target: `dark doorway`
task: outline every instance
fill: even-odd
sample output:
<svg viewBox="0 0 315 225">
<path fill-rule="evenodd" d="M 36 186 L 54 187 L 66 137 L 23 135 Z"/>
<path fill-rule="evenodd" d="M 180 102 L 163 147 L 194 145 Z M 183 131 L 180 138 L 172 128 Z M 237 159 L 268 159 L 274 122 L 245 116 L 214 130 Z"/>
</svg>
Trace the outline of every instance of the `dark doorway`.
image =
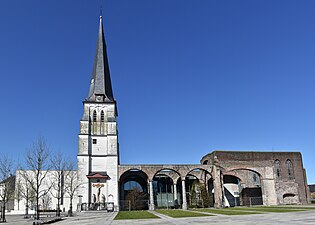
<svg viewBox="0 0 315 225">
<path fill-rule="evenodd" d="M 244 188 L 242 191 L 242 202 L 244 206 L 262 205 L 263 205 L 262 192 L 261 187 L 254 187 L 252 188 Z"/>
</svg>

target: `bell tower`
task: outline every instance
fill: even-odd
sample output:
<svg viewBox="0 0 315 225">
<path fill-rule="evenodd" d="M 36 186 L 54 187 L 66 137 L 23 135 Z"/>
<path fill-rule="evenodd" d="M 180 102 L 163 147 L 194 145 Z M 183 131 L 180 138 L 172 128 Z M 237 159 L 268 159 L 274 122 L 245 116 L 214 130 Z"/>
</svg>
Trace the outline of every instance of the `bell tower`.
<svg viewBox="0 0 315 225">
<path fill-rule="evenodd" d="M 84 110 L 83 115 L 80 121 L 80 127 L 78 153 L 78 180 L 81 185 L 78 191 L 79 202 L 88 207 L 98 207 L 100 209 L 108 204 L 114 204 L 115 209 L 118 210 L 119 201 L 118 198 L 118 175 L 119 151 L 117 125 L 117 111 L 116 102 L 114 98 L 112 89 L 105 40 L 101 15 L 100 20 L 96 50 L 89 91 L 87 98 L 83 102 Z"/>
</svg>

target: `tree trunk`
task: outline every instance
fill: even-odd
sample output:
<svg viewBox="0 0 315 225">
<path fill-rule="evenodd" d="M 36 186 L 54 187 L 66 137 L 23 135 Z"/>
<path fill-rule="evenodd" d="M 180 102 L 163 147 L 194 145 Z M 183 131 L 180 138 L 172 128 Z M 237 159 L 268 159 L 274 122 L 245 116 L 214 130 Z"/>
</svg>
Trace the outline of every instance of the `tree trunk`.
<svg viewBox="0 0 315 225">
<path fill-rule="evenodd" d="M 2 222 L 6 222 L 5 213 L 5 201 L 3 204 L 2 211 L 3 209 L 2 214 Z"/>
<path fill-rule="evenodd" d="M 71 217 L 73 216 L 73 206 L 72 205 L 73 197 L 70 197 L 70 206 L 68 216 Z"/>
<path fill-rule="evenodd" d="M 59 217 L 60 217 L 60 198 L 58 198 L 57 207 L 56 216 Z"/>
<path fill-rule="evenodd" d="M 25 210 L 25 214 L 24 218 L 29 218 L 28 214 L 29 204 L 28 206 L 29 200 L 28 188 L 26 191 L 25 201 L 26 200 Z"/>
<path fill-rule="evenodd" d="M 28 203 L 26 203 L 25 210 L 25 214 L 24 218 L 28 218 L 28 207 L 29 209 Z"/>
<path fill-rule="evenodd" d="M 39 220 L 40 216 L 39 211 L 39 197 L 37 192 L 36 197 L 36 220 Z"/>
</svg>

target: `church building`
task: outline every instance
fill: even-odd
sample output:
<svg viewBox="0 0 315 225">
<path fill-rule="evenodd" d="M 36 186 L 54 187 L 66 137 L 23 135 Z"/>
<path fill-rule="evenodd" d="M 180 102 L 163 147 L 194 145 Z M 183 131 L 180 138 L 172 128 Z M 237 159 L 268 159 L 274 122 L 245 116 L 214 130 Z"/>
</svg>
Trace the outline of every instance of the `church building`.
<svg viewBox="0 0 315 225">
<path fill-rule="evenodd" d="M 117 111 L 116 102 L 113 94 L 102 21 L 102 17 L 100 17 L 97 45 L 89 91 L 87 98 L 83 102 L 84 109 L 80 125 L 78 157 L 78 179 L 82 185 L 78 192 L 78 203 L 81 210 L 98 209 L 106 208 L 109 204 L 113 205 L 115 210 L 136 209 L 153 209 L 162 207 L 186 209 L 193 206 L 212 207 L 221 207 L 243 205 L 307 204 L 309 200 L 308 190 L 305 171 L 303 167 L 301 152 L 263 152 L 215 151 L 203 157 L 199 164 L 183 165 L 120 165 L 119 160 L 119 150 L 117 126 Z"/>
<path fill-rule="evenodd" d="M 303 166 L 302 156 L 300 152 L 214 151 L 202 157 L 199 164 L 161 164 L 121 165 L 119 159 L 119 150 L 117 120 L 118 115 L 116 101 L 114 97 L 103 28 L 102 17 L 100 17 L 98 36 L 93 68 L 87 96 L 83 102 L 83 114 L 81 119 L 78 140 L 77 171 L 72 171 L 77 177 L 79 186 L 73 202 L 74 208 L 80 211 L 91 210 L 153 210 L 159 208 L 176 208 L 187 209 L 193 207 L 214 207 L 218 208 L 239 206 L 266 205 L 305 204 L 310 203 L 310 197 L 305 170 Z M 48 192 L 41 201 L 40 210 L 54 210 L 56 206 L 56 200 L 52 197 L 53 193 Z M 15 198 L 14 203 L 14 211 L 24 211 L 29 203 L 22 199 Z M 62 190 L 61 203 L 61 209 L 68 210 L 70 205 L 69 196 Z M 15 189 L 17 193 L 21 171 L 17 171 Z M 43 189 L 47 188 L 53 176 L 49 175 L 44 183 Z M 63 180 L 60 185 L 65 185 Z M 29 207 L 34 210 L 34 205 Z M 53 174 L 54 170 L 48 173 Z"/>
<path fill-rule="evenodd" d="M 106 201 L 113 202 L 115 206 L 119 206 L 118 177 L 119 153 L 119 149 L 117 131 L 117 111 L 116 102 L 113 95 L 112 87 L 106 50 L 106 46 L 103 29 L 102 18 L 101 16 L 98 34 L 97 46 L 88 96 L 83 102 L 84 110 L 83 115 L 80 121 L 80 127 L 78 157 L 78 181 L 83 184 L 79 190 L 80 202 L 91 203 Z"/>
</svg>

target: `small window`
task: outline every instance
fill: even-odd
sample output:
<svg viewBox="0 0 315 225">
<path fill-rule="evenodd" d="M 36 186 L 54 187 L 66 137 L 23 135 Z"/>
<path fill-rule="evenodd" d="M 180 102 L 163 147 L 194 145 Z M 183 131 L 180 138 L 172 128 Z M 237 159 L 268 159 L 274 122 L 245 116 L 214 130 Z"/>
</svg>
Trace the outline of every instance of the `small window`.
<svg viewBox="0 0 315 225">
<path fill-rule="evenodd" d="M 93 116 L 93 122 L 96 122 L 97 118 L 97 114 L 95 110 L 94 109 Z"/>
<path fill-rule="evenodd" d="M 258 182 L 258 177 L 256 173 L 253 173 L 253 182 L 256 183 Z"/>
<path fill-rule="evenodd" d="M 102 109 L 101 114 L 101 122 L 104 122 L 104 111 Z"/>
<path fill-rule="evenodd" d="M 288 178 L 289 180 L 293 180 L 294 178 L 293 170 L 293 166 L 291 160 L 288 159 L 286 162 L 287 170 L 288 174 Z"/>
<path fill-rule="evenodd" d="M 97 139 L 92 139 L 93 143 L 93 144 L 97 144 Z"/>
</svg>

